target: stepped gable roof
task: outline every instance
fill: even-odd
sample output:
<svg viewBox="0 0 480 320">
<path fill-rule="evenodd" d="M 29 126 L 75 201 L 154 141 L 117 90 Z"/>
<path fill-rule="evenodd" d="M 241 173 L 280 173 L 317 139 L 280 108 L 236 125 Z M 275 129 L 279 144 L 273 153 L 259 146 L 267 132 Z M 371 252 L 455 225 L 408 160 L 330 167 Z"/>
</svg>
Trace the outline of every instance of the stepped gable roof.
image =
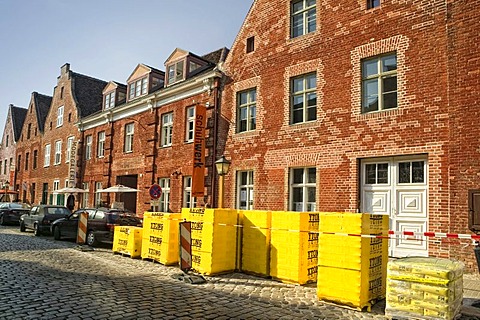
<svg viewBox="0 0 480 320">
<path fill-rule="evenodd" d="M 108 83 L 104 81 L 84 75 L 78 73 L 72 72 L 72 88 L 73 96 L 77 106 L 77 111 L 80 119 L 96 112 L 102 110 L 103 94 L 103 90 Z"/>
<path fill-rule="evenodd" d="M 12 123 L 14 136 L 14 141 L 18 141 L 20 137 L 24 121 L 25 121 L 27 110 L 26 108 L 19 107 L 12 105 L 10 105 Z"/>
<path fill-rule="evenodd" d="M 213 63 L 216 64 L 223 62 L 225 62 L 227 56 L 230 50 L 228 48 L 224 47 L 209 53 L 202 56 L 200 57 L 203 59 Z"/>
<path fill-rule="evenodd" d="M 40 132 L 44 132 L 44 127 L 45 123 L 51 104 L 52 100 L 51 96 L 44 95 L 37 92 L 33 92 L 32 95 L 33 95 L 33 99 L 36 110 L 36 114 L 37 118 L 38 128 Z"/>
</svg>

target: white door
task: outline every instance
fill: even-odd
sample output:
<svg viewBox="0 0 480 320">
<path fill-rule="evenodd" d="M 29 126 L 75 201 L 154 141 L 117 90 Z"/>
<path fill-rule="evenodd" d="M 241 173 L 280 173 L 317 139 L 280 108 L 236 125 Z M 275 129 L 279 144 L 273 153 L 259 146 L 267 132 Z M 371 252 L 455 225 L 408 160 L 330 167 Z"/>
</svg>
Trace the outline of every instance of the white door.
<svg viewBox="0 0 480 320">
<path fill-rule="evenodd" d="M 361 162 L 361 202 L 360 206 L 361 212 L 369 213 L 386 214 L 390 216 L 390 230 L 402 232 L 410 231 L 423 233 L 427 231 L 428 214 L 427 205 L 428 184 L 427 159 L 424 155 L 416 157 L 401 157 L 366 159 Z M 415 256 L 428 256 L 428 246 L 426 237 L 416 237 L 394 236 L 389 242 L 389 255 L 394 257 Z"/>
</svg>

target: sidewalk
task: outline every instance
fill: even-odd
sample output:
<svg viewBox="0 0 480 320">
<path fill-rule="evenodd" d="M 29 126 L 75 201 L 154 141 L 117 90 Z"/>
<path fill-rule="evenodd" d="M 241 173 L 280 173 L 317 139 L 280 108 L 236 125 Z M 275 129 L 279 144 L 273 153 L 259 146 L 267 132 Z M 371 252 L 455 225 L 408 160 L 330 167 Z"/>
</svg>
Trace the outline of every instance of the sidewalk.
<svg viewBox="0 0 480 320">
<path fill-rule="evenodd" d="M 480 319 L 480 274 L 464 274 L 464 290 L 463 301 L 462 314 Z"/>
</svg>

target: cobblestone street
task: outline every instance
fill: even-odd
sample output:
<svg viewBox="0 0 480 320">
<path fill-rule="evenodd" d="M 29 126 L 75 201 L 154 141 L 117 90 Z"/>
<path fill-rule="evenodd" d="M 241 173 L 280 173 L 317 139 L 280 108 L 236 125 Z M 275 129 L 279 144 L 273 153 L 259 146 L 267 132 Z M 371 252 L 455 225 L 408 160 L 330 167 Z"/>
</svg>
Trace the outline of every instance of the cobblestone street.
<svg viewBox="0 0 480 320">
<path fill-rule="evenodd" d="M 85 252 L 78 250 L 76 243 L 65 241 L 55 241 L 50 237 L 34 237 L 32 233 L 20 233 L 17 227 L 0 227 L 0 319 L 384 319 L 384 301 L 375 305 L 371 313 L 353 311 L 317 301 L 315 286 L 297 286 L 237 273 L 207 278 L 207 284 L 191 285 L 178 280 L 179 269 L 143 260 L 136 260 L 112 253 L 110 249 L 103 248 Z"/>
</svg>

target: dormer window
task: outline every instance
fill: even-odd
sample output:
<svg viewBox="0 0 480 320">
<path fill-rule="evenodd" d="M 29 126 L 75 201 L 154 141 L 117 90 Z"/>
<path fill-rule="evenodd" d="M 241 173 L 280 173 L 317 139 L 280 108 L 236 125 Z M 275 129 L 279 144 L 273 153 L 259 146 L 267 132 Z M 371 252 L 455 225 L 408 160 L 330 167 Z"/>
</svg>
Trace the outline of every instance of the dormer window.
<svg viewBox="0 0 480 320">
<path fill-rule="evenodd" d="M 138 97 L 142 95 L 147 94 L 147 77 L 140 79 L 133 82 L 129 84 L 129 100 Z"/>
<path fill-rule="evenodd" d="M 105 96 L 104 103 L 105 101 L 104 109 L 106 109 L 113 108 L 115 105 L 115 91 L 113 91 L 111 92 L 106 94 Z"/>
<path fill-rule="evenodd" d="M 183 80 L 184 78 L 184 60 L 182 60 L 170 65 L 167 67 L 168 73 L 168 84 L 172 84 Z"/>
</svg>

